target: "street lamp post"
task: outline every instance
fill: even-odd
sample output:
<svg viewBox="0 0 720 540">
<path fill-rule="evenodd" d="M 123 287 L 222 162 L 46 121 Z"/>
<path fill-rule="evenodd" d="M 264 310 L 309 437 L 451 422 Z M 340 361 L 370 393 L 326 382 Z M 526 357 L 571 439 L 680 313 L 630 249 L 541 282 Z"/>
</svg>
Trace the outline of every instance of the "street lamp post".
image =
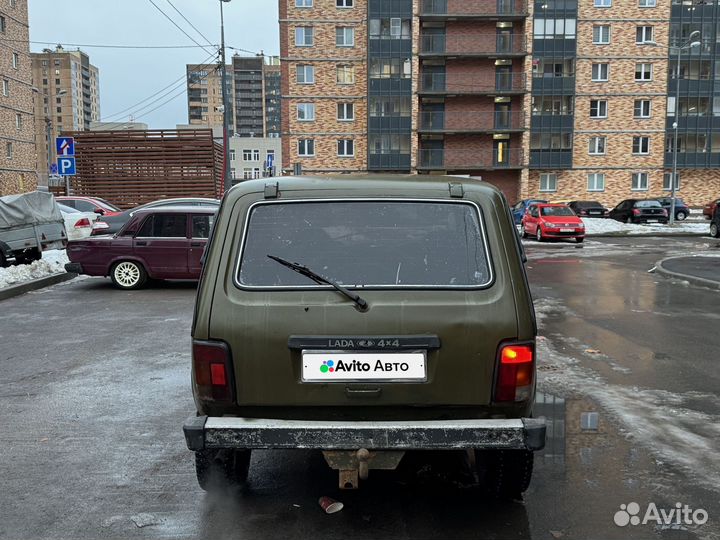
<svg viewBox="0 0 720 540">
<path fill-rule="evenodd" d="M 227 75 L 225 46 L 224 23 L 223 3 L 231 1 L 229 0 L 220 0 L 221 41 L 220 48 L 221 74 L 222 79 L 221 88 L 223 108 L 223 175 L 224 179 L 223 186 L 223 191 L 226 192 L 232 187 L 232 179 L 230 178 L 229 143 L 230 108 L 228 105 L 228 93 L 226 75 Z"/>
<path fill-rule="evenodd" d="M 678 120 L 680 92 L 680 70 L 681 52 L 686 49 L 691 49 L 702 44 L 698 41 L 692 41 L 694 37 L 700 37 L 700 31 L 696 30 L 689 35 L 685 44 L 677 46 L 676 68 L 675 79 L 676 77 L 675 100 L 673 130 L 673 163 L 671 176 L 670 180 L 671 184 L 671 204 L 669 220 L 671 226 L 675 224 L 676 193 L 677 177 L 678 138 Z"/>
</svg>

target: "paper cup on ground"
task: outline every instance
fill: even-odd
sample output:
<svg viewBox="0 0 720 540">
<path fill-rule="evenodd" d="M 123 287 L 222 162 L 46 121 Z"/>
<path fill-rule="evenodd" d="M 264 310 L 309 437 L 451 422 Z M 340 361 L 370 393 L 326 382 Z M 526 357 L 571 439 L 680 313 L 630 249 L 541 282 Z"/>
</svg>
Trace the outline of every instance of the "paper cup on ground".
<svg viewBox="0 0 720 540">
<path fill-rule="evenodd" d="M 329 497 L 324 496 L 319 499 L 319 504 L 326 514 L 332 514 L 338 512 L 343 509 L 344 504 L 340 502 L 333 499 Z"/>
</svg>

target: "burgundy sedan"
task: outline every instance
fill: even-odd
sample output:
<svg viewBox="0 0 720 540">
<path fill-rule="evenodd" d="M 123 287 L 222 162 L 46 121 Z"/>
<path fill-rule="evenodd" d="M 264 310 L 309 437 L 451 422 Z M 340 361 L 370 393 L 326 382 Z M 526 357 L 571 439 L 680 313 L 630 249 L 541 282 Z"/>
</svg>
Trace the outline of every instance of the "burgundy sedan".
<svg viewBox="0 0 720 540">
<path fill-rule="evenodd" d="M 70 263 L 65 266 L 67 271 L 94 276 L 110 277 L 113 283 L 120 289 L 136 289 L 142 287 L 148 278 L 161 279 L 198 280 L 201 272 L 201 259 L 218 209 L 210 207 L 185 207 L 180 206 L 139 210 L 116 235 L 108 236 L 95 236 L 75 242 L 68 246 L 67 253 Z"/>
</svg>

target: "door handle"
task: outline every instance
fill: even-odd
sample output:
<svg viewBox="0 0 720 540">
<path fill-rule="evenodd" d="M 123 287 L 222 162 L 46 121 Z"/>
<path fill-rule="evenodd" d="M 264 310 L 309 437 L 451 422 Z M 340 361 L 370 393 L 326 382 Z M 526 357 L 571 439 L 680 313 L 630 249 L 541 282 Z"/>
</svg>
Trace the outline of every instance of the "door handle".
<svg viewBox="0 0 720 540">
<path fill-rule="evenodd" d="M 135 245 L 138 246 L 147 246 L 147 242 L 145 241 L 136 241 Z"/>
</svg>

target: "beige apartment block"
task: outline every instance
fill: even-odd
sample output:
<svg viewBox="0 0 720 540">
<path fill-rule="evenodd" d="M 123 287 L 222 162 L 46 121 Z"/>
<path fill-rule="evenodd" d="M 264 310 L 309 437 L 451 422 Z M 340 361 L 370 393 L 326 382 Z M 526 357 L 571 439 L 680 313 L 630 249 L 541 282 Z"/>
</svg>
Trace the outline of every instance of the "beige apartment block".
<svg viewBox="0 0 720 540">
<path fill-rule="evenodd" d="M 222 78 L 217 64 L 191 64 L 186 66 L 188 99 L 189 124 L 196 126 L 205 126 L 210 127 L 223 125 L 222 98 Z M 230 65 L 227 73 L 231 72 Z"/>
<path fill-rule="evenodd" d="M 35 137 L 37 142 L 38 166 L 41 182 L 47 179 L 48 169 L 48 151 L 51 161 L 55 162 L 55 138 L 64 132 L 90 130 L 91 123 L 100 120 L 99 84 L 99 70 L 91 64 L 89 56 L 80 50 L 70 51 L 59 46 L 55 49 L 45 49 L 42 53 L 31 53 L 33 83 L 37 91 L 35 95 Z"/>
<path fill-rule="evenodd" d="M 0 0 L 0 196 L 24 192 L 35 189 L 37 185 L 37 158 L 35 144 L 35 122 L 33 114 L 33 91 L 31 63 L 30 59 L 27 0 Z"/>
<path fill-rule="evenodd" d="M 306 3 L 293 0 L 281 0 L 280 5 L 280 27 L 282 83 L 282 106 L 283 168 L 286 172 L 299 163 L 305 173 L 354 172 L 367 170 L 367 87 L 368 83 L 367 54 L 367 0 L 353 0 L 351 7 L 339 7 L 336 0 L 316 0 Z"/>
</svg>

